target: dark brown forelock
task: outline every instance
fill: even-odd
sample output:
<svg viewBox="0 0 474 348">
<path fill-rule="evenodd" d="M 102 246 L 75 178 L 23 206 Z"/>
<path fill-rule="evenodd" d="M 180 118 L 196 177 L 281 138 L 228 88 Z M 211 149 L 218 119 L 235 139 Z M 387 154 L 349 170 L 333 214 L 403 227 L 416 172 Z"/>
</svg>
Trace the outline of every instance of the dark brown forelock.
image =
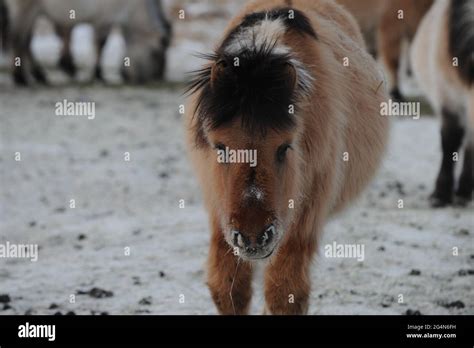
<svg viewBox="0 0 474 348">
<path fill-rule="evenodd" d="M 292 104 L 297 112 L 298 95 L 305 91 L 301 91 L 301 86 L 295 89 L 294 82 L 290 75 L 288 67 L 291 62 L 291 55 L 275 52 L 276 41 L 272 42 L 267 42 L 259 46 L 255 43 L 243 47 L 238 54 L 232 55 L 226 53 L 227 46 L 243 28 L 250 27 L 265 19 L 277 20 L 290 10 L 285 8 L 266 12 L 253 13 L 246 16 L 240 25 L 232 31 L 224 40 L 220 48 L 213 54 L 200 56 L 210 61 L 209 65 L 195 72 L 187 88 L 187 93 L 199 92 L 195 114 L 198 118 L 199 128 L 217 129 L 240 116 L 242 127 L 252 134 L 259 133 L 264 136 L 269 128 L 278 131 L 288 130 L 295 126 L 295 116 L 289 112 Z M 317 38 L 307 18 L 299 11 L 294 10 L 297 21 L 291 24 L 291 28 L 296 28 L 302 33 Z M 224 67 L 218 77 L 211 82 L 212 66 L 217 62 Z M 238 56 L 240 65 L 234 67 L 234 60 Z"/>
</svg>

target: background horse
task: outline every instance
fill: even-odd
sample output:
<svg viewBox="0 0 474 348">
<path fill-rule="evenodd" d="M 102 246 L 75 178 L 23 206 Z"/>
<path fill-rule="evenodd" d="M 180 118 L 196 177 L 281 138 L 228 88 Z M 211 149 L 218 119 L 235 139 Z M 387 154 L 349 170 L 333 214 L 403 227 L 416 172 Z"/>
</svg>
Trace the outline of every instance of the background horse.
<svg viewBox="0 0 474 348">
<path fill-rule="evenodd" d="M 14 61 L 13 75 L 15 83 L 23 85 L 28 83 L 27 71 L 31 71 L 32 75 L 40 82 L 46 83 L 47 79 L 42 69 L 33 57 L 30 47 L 35 22 L 38 15 L 45 15 L 53 24 L 58 34 L 63 40 L 63 47 L 59 64 L 62 69 L 72 76 L 76 73 L 76 68 L 70 51 L 71 31 L 79 23 L 88 23 L 92 25 L 95 33 L 96 58 L 95 77 L 103 79 L 100 63 L 102 51 L 111 30 L 115 25 L 121 27 L 126 46 L 125 56 L 129 59 L 124 64 L 121 72 L 125 80 L 134 83 L 140 83 L 163 78 L 166 61 L 166 51 L 170 43 L 171 31 L 171 26 L 164 13 L 160 0 L 138 0 L 134 1 L 118 0 L 104 0 L 100 1 L 86 0 L 7 0 L 10 15 L 13 56 L 21 58 L 21 66 Z"/>
<path fill-rule="evenodd" d="M 380 115 L 380 104 L 387 99 L 382 77 L 372 57 L 367 53 L 359 28 L 351 15 L 333 1 L 288 1 L 262 0 L 252 2 L 231 22 L 216 52 L 206 57 L 211 61 L 196 76 L 190 85 L 191 97 L 186 119 L 189 152 L 202 186 L 212 231 L 209 259 L 208 284 L 214 301 L 221 314 L 247 314 L 251 296 L 252 271 L 257 260 L 268 259 L 265 275 L 265 299 L 267 314 L 301 314 L 307 312 L 310 292 L 310 264 L 324 225 L 328 218 L 342 209 L 361 192 L 378 168 L 387 140 L 388 120 Z M 220 163 L 218 154 L 229 149 L 255 151 L 258 155 L 257 167 L 245 163 Z"/>
<path fill-rule="evenodd" d="M 463 205 L 472 199 L 472 194 L 474 179 L 474 137 L 473 133 L 474 117 L 474 3 L 469 0 L 438 0 L 426 16 L 422 23 L 414 41 L 412 52 L 412 63 L 418 81 L 428 98 L 435 112 L 442 117 L 441 139 L 443 156 L 441 166 L 431 200 L 432 205 L 436 207 L 443 206 L 454 202 Z M 455 164 L 458 159 L 458 150 L 464 148 L 464 160 L 462 172 L 456 188 L 454 174 Z"/>
<path fill-rule="evenodd" d="M 344 6 L 354 17 L 357 21 L 361 29 L 369 53 L 375 57 L 377 57 L 377 42 L 376 33 L 380 18 L 386 5 L 386 1 L 374 0 L 337 0 L 337 2 Z"/>
<path fill-rule="evenodd" d="M 411 44 L 421 20 L 432 4 L 434 0 L 386 0 L 382 1 L 378 0 L 336 0 L 350 11 L 357 21 L 361 28 L 369 52 L 375 57 L 379 56 L 385 68 L 388 75 L 389 90 L 392 98 L 396 101 L 402 101 L 403 97 L 400 91 L 399 84 L 399 72 L 401 65 L 401 60 L 404 53 L 404 43 Z"/>
<path fill-rule="evenodd" d="M 401 66 L 401 57 L 403 52 L 404 43 L 411 45 L 420 24 L 423 18 L 432 5 L 434 0 L 391 0 L 387 2 L 383 1 L 380 3 L 387 3 L 380 18 L 377 33 L 377 45 L 381 60 L 384 65 L 388 75 L 388 86 L 392 99 L 396 101 L 403 101 L 403 96 L 400 90 L 399 83 L 399 70 Z"/>
</svg>

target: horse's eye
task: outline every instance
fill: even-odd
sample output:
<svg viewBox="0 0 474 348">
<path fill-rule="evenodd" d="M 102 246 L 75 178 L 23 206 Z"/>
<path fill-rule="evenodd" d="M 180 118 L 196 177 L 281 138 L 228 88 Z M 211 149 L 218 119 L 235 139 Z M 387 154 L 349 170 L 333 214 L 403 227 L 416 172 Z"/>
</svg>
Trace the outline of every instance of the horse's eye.
<svg viewBox="0 0 474 348">
<path fill-rule="evenodd" d="M 277 161 L 281 163 L 282 162 L 283 162 L 286 156 L 287 151 L 291 148 L 291 145 L 289 144 L 284 144 L 280 146 L 279 145 L 277 152 Z"/>
</svg>

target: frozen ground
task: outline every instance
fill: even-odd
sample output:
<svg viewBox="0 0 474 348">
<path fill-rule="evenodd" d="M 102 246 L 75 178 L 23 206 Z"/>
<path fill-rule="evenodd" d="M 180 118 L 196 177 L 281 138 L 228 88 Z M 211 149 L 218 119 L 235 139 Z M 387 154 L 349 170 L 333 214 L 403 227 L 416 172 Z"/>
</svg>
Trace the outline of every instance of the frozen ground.
<svg viewBox="0 0 474 348">
<path fill-rule="evenodd" d="M 212 314 L 216 312 L 205 284 L 205 265 L 209 236 L 206 214 L 202 207 L 199 191 L 184 153 L 182 127 L 178 107 L 183 101 L 180 82 L 145 88 L 94 85 L 74 86 L 58 73 L 53 74 L 53 81 L 63 87 L 19 90 L 12 87 L 6 73 L 0 73 L 0 243 L 36 243 L 40 245 L 39 260 L 35 263 L 28 260 L 0 259 L 0 314 L 48 314 L 73 312 L 77 314 L 130 314 L 141 313 L 164 314 Z M 394 120 L 389 150 L 378 176 L 358 202 L 348 211 L 327 225 L 322 243 L 355 243 L 365 245 L 365 260 L 317 258 L 314 264 L 310 314 L 403 314 L 416 311 L 426 314 L 474 314 L 474 224 L 473 205 L 463 208 L 430 209 L 427 202 L 440 162 L 438 121 L 430 116 L 417 120 Z M 193 24 L 175 22 L 176 39 L 170 52 L 169 80 L 181 82 L 187 72 L 201 63 L 189 55 L 193 52 L 208 50 L 219 35 L 226 19 L 236 9 L 213 7 L 212 14 L 196 2 L 189 2 L 188 13 L 194 20 Z M 54 103 L 63 100 L 96 102 L 96 118 L 54 116 Z M 33 45 L 36 53 L 46 65 L 53 65 L 60 44 L 50 34 L 36 37 Z M 92 48 L 85 43 L 91 33 L 86 26 L 75 31 L 75 53 L 82 67 L 91 67 Z M 122 43 L 116 34 L 107 45 L 104 61 L 113 80 Z M 252 313 L 261 313 L 264 302 L 257 278 Z M 78 294 L 97 288 L 113 293 L 95 291 L 91 295 Z M 14 152 L 21 152 L 22 162 L 14 161 Z M 168 1 L 170 12 L 176 12 L 175 2 Z M 76 199 L 76 209 L 69 208 L 69 199 Z M 399 198 L 404 200 L 404 209 L 397 208 Z M 124 152 L 130 152 L 130 162 L 124 161 Z M 453 247 L 459 248 L 459 256 L 453 256 Z M 179 200 L 184 200 L 185 208 L 179 208 Z M 76 297 L 75 303 L 69 303 L 73 293 Z M 398 303 L 400 293 L 404 302 Z M 207 24 L 211 17 L 213 26 Z"/>
</svg>

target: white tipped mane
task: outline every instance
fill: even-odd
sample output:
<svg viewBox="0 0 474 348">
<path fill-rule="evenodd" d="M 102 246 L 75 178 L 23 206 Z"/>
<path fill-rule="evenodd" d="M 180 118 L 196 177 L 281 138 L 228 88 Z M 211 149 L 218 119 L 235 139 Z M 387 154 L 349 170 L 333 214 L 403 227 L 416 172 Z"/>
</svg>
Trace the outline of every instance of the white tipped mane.
<svg viewBox="0 0 474 348">
<path fill-rule="evenodd" d="M 291 49 L 281 42 L 281 38 L 285 33 L 287 29 L 282 19 L 278 18 L 273 20 L 269 18 L 267 13 L 266 18 L 253 26 L 244 28 L 225 46 L 225 53 L 238 56 L 243 51 L 249 49 L 253 49 L 257 50 L 263 46 L 267 46 L 271 43 L 275 43 L 272 52 L 276 54 L 287 54 L 291 53 Z M 303 63 L 293 57 L 290 62 L 294 67 L 296 71 L 298 79 L 298 86 L 304 91 L 309 94 L 313 84 L 314 78 L 305 67 Z"/>
<path fill-rule="evenodd" d="M 225 48 L 226 53 L 236 55 L 246 49 L 253 48 L 257 49 L 265 45 L 275 42 L 274 52 L 280 54 L 289 53 L 289 48 L 278 42 L 287 29 L 281 19 L 276 19 L 272 20 L 267 17 L 267 18 L 257 23 L 253 26 L 242 29 Z"/>
<path fill-rule="evenodd" d="M 305 94 L 309 95 L 313 85 L 313 83 L 315 79 L 306 68 L 303 63 L 296 59 L 292 58 L 290 61 L 291 65 L 292 64 L 296 71 L 298 82 L 298 86 Z"/>
</svg>

